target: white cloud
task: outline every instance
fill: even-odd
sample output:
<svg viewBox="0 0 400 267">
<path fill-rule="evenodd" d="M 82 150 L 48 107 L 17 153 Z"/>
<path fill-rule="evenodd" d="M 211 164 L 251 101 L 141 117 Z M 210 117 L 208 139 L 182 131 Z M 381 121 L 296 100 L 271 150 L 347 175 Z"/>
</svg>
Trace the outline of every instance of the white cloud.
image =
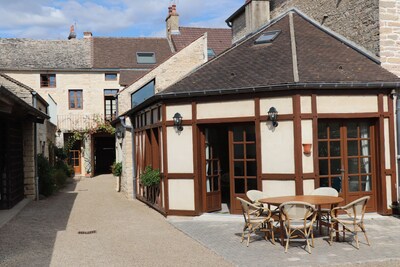
<svg viewBox="0 0 400 267">
<path fill-rule="evenodd" d="M 173 2 L 177 4 L 177 10 L 180 15 L 180 24 L 184 26 L 220 27 L 226 26 L 224 20 L 243 4 L 245 0 L 217 0 L 213 1 L 197 0 L 177 0 L 173 1 L 157 0 L 149 0 L 145 1 L 135 0 L 61 0 L 54 1 L 45 0 L 15 0 L 11 1 L 4 1 L 0 7 L 0 37 L 24 37 L 45 39 L 50 38 L 67 38 L 69 31 L 69 26 L 76 23 L 78 36 L 81 36 L 83 31 L 92 31 L 95 36 L 165 36 L 165 21 L 168 11 L 168 5 Z"/>
</svg>

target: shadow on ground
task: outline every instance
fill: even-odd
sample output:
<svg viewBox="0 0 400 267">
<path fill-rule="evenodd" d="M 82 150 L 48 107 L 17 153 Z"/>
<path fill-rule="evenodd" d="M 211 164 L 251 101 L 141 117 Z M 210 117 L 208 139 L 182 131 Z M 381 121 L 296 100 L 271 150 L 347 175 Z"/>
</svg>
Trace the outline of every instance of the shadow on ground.
<svg viewBox="0 0 400 267">
<path fill-rule="evenodd" d="M 76 186 L 76 181 L 73 181 L 62 190 L 53 196 L 39 201 L 34 201 L 30 203 L 15 217 L 0 229 L 0 266 L 49 266 L 51 261 L 52 255 L 57 233 L 65 230 L 77 195 L 74 191 Z"/>
</svg>

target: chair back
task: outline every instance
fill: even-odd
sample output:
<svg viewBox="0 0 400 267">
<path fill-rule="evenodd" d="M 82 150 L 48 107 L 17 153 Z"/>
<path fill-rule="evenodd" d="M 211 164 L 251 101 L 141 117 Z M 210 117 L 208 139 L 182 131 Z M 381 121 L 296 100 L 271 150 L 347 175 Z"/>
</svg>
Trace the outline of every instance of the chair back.
<svg viewBox="0 0 400 267">
<path fill-rule="evenodd" d="M 295 201 L 290 201 L 292 202 L 288 202 L 282 203 L 279 207 L 279 208 L 283 217 L 283 219 L 288 220 L 300 221 L 301 220 L 307 220 L 315 211 L 314 207 L 309 203 L 305 202 Z"/>
<path fill-rule="evenodd" d="M 264 212 L 262 211 L 266 212 L 267 217 L 268 216 L 271 216 L 271 211 L 268 209 L 258 206 L 255 205 L 239 197 L 236 197 L 236 199 L 240 201 L 244 218 L 247 223 L 250 223 L 252 219 L 253 219 L 259 216 Z"/>
<path fill-rule="evenodd" d="M 262 191 L 256 190 L 250 190 L 246 192 L 246 195 L 253 203 L 258 201 L 258 200 L 266 197 L 264 193 Z"/>
<path fill-rule="evenodd" d="M 316 189 L 311 193 L 311 195 L 315 195 L 330 196 L 338 197 L 339 194 L 337 190 L 331 187 L 320 187 Z"/>
<path fill-rule="evenodd" d="M 368 201 L 370 198 L 370 196 L 364 196 L 366 197 L 362 197 L 342 207 L 342 209 L 344 209 L 348 215 L 354 218 L 362 220 L 364 216 L 366 208 L 366 205 Z"/>
</svg>

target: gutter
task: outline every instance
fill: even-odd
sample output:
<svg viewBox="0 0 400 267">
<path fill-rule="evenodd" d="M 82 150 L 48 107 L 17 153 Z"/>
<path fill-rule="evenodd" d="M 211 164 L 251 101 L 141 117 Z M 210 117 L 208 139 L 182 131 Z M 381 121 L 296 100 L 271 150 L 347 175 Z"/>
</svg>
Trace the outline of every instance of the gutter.
<svg viewBox="0 0 400 267">
<path fill-rule="evenodd" d="M 137 184 L 136 168 L 135 149 L 134 128 L 134 127 L 125 123 L 125 117 L 123 116 L 119 116 L 119 120 L 121 124 L 124 128 L 125 129 L 131 130 L 132 142 L 132 173 L 133 187 L 132 198 L 136 200 Z"/>
<path fill-rule="evenodd" d="M 36 200 L 39 201 L 39 183 L 38 168 L 38 164 L 37 145 L 37 123 L 35 120 L 34 125 L 34 170 L 35 181 L 36 191 Z M 37 109 L 37 94 L 34 90 L 32 93 L 31 91 L 32 97 L 32 104 L 35 109 Z"/>
</svg>

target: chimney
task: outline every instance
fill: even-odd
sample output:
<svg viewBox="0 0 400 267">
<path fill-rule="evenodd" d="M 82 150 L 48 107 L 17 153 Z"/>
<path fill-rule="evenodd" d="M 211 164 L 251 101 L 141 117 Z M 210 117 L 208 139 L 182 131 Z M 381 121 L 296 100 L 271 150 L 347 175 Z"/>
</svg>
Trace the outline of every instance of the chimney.
<svg viewBox="0 0 400 267">
<path fill-rule="evenodd" d="M 168 15 L 166 19 L 166 23 L 167 37 L 170 41 L 171 38 L 171 35 L 175 34 L 179 34 L 179 15 L 176 10 L 176 6 L 174 3 L 172 6 L 168 7 Z"/>
<path fill-rule="evenodd" d="M 92 32 L 84 32 L 83 35 L 84 35 L 84 39 L 88 39 L 92 38 L 93 34 L 92 36 Z"/>
<path fill-rule="evenodd" d="M 68 40 L 73 39 L 77 38 L 76 37 L 76 34 L 74 30 L 74 25 L 71 25 L 70 30 L 69 37 L 68 35 Z"/>
<path fill-rule="evenodd" d="M 244 5 L 241 7 L 232 15 L 226 20 L 227 25 L 232 28 L 233 35 L 232 44 L 238 41 L 244 37 L 256 31 L 264 25 L 270 21 L 270 0 L 246 0 Z"/>
</svg>

